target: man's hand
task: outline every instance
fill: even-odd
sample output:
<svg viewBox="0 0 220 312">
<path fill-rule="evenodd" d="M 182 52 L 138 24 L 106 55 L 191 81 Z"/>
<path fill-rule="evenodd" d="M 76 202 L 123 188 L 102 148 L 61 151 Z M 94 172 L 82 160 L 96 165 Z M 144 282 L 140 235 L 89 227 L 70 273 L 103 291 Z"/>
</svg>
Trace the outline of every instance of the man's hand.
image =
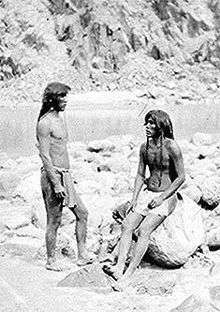
<svg viewBox="0 0 220 312">
<path fill-rule="evenodd" d="M 159 196 L 157 197 L 156 197 L 153 199 L 151 201 L 148 205 L 149 210 L 150 209 L 153 209 L 159 206 L 163 203 L 163 198 L 162 200 L 160 196 Z"/>
<path fill-rule="evenodd" d="M 58 197 L 56 198 L 60 200 L 60 201 L 64 199 L 66 195 L 66 193 L 64 187 L 60 185 L 61 186 L 57 187 L 54 189 L 56 197 Z"/>
<path fill-rule="evenodd" d="M 129 207 L 127 211 L 127 215 L 130 211 L 134 211 L 134 210 L 137 204 L 137 200 L 133 200 L 132 198 L 132 202 L 131 200 Z"/>
</svg>

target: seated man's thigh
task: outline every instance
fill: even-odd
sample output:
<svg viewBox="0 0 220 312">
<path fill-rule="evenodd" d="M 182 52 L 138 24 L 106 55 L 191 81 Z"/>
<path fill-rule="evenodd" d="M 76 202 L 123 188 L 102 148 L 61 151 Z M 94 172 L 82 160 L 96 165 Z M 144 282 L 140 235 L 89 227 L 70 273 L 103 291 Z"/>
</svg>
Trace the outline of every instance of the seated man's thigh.
<svg viewBox="0 0 220 312">
<path fill-rule="evenodd" d="M 130 229 L 134 230 L 139 226 L 142 221 L 143 221 L 144 217 L 138 213 L 134 212 L 130 212 L 126 217 L 123 222 L 122 225 L 124 230 L 125 229 Z"/>
<path fill-rule="evenodd" d="M 147 234 L 145 235 L 150 234 L 165 220 L 166 216 L 163 216 L 151 213 L 148 213 L 143 221 L 140 225 L 138 229 L 139 234 L 142 235 Z"/>
</svg>

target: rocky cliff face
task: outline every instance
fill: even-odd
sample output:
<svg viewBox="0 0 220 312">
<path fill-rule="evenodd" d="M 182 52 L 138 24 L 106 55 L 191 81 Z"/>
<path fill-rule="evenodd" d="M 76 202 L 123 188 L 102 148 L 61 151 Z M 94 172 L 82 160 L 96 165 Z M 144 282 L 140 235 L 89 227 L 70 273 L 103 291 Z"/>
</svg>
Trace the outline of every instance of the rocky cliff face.
<svg viewBox="0 0 220 312">
<path fill-rule="evenodd" d="M 18 102 L 28 99 L 38 101 L 40 93 L 48 81 L 58 79 L 69 83 L 76 91 L 83 90 L 103 90 L 145 88 L 149 83 L 155 85 L 172 80 L 183 80 L 190 76 L 198 85 L 201 80 L 208 79 L 208 83 L 215 83 L 218 89 L 218 69 L 220 65 L 220 5 L 218 0 L 145 0 L 113 0 L 109 1 L 103 0 L 45 0 L 39 1 L 37 7 L 34 0 L 19 0 L 15 2 L 11 0 L 2 0 L 0 4 L 0 28 L 1 34 L 0 79 L 2 83 L 4 97 L 10 101 L 11 88 L 15 93 Z"/>
</svg>

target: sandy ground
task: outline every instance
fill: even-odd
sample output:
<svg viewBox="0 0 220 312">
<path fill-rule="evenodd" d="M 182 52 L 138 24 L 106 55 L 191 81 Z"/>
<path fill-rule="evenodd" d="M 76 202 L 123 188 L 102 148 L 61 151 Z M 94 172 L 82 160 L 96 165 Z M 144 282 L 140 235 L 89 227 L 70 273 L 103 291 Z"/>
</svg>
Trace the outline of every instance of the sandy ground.
<svg viewBox="0 0 220 312">
<path fill-rule="evenodd" d="M 65 272 L 51 272 L 44 269 L 43 262 L 32 261 L 26 256 L 0 257 L 0 311 L 9 312 L 24 312 L 28 311 L 32 312 L 46 312 L 52 311 L 56 312 L 69 311 L 81 311 L 90 312 L 94 311 L 107 312 L 132 311 L 167 312 L 178 305 L 192 294 L 197 298 L 205 302 L 209 302 L 209 297 L 208 290 L 210 286 L 220 284 L 217 274 L 214 279 L 210 277 L 208 268 L 203 268 L 171 270 L 163 271 L 167 274 L 173 274 L 176 280 L 176 284 L 173 289 L 172 293 L 164 296 L 152 296 L 148 294 L 136 294 L 133 290 L 129 289 L 122 293 L 114 292 L 107 294 L 98 293 L 92 290 L 88 290 L 80 288 L 57 287 L 57 283 L 70 273 L 77 269 L 76 265 L 72 264 L 72 270 Z M 154 272 L 161 272 L 161 269 L 154 267 L 142 269 L 144 275 Z"/>
</svg>

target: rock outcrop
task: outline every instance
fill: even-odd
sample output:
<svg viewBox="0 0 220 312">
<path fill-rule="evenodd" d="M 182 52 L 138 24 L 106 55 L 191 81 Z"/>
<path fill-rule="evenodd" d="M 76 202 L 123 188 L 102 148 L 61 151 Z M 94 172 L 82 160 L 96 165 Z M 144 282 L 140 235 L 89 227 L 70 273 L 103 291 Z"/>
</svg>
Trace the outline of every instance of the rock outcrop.
<svg viewBox="0 0 220 312">
<path fill-rule="evenodd" d="M 43 90 L 48 82 L 52 80 L 60 80 L 70 85 L 74 91 L 129 89 L 141 89 L 148 90 L 145 94 L 145 98 L 153 101 L 165 93 L 161 89 L 165 90 L 170 102 L 178 104 L 184 102 L 208 99 L 213 100 L 212 96 L 213 92 L 218 93 L 220 85 L 218 70 L 220 56 L 219 47 L 219 6 L 218 1 L 212 0 L 188 2 L 184 1 L 147 1 L 139 0 L 135 2 L 128 0 L 112 1 L 96 0 L 91 1 L 55 0 L 40 1 L 36 7 L 34 0 L 17 1 L 9 0 L 3 0 L 0 5 L 1 42 L 0 69 L 1 98 L 3 103 L 9 103 L 13 105 L 34 103 L 40 101 Z"/>
<path fill-rule="evenodd" d="M 178 199 L 178 203 L 173 213 L 151 234 L 151 238 L 149 246 L 148 253 L 153 260 L 155 262 L 162 266 L 169 267 L 177 267 L 185 263 L 187 260 L 204 241 L 205 237 L 204 229 L 201 215 L 200 208 L 195 202 L 183 194 L 181 199 Z"/>
</svg>

